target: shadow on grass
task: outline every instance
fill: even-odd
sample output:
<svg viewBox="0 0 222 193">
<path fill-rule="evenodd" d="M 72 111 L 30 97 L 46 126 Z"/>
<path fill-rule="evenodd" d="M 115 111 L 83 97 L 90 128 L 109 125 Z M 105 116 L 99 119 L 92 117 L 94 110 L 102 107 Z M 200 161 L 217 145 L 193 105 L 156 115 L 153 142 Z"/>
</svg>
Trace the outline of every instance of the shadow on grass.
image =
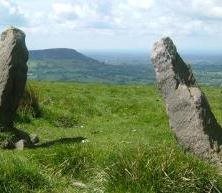
<svg viewBox="0 0 222 193">
<path fill-rule="evenodd" d="M 20 129 L 13 127 L 9 128 L 2 128 L 2 130 L 0 132 L 0 143 L 1 148 L 6 149 L 14 149 L 16 147 L 16 143 L 20 141 L 20 140 L 24 140 L 25 142 L 24 146 L 25 145 L 27 147 L 32 147 L 34 144 L 31 139 L 29 133 L 26 132 Z"/>
<path fill-rule="evenodd" d="M 83 137 L 79 136 L 81 137 L 67 138 L 61 138 L 56 140 L 50 141 L 40 144 L 38 144 L 31 148 L 45 148 L 50 147 L 54 145 L 63 144 L 68 144 L 77 143 L 81 143 L 88 138 Z"/>
</svg>

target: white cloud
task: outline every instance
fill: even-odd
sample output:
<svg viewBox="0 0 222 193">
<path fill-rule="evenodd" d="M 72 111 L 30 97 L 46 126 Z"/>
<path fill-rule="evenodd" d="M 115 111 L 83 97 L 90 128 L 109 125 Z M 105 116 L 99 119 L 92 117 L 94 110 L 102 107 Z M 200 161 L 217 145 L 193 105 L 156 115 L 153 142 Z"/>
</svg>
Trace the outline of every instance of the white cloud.
<svg viewBox="0 0 222 193">
<path fill-rule="evenodd" d="M 51 6 L 53 7 L 53 12 L 55 16 L 55 17 L 67 20 L 71 20 L 75 19 L 80 16 L 83 12 L 83 11 L 80 6 L 71 4 L 72 3 L 55 3 Z"/>
<path fill-rule="evenodd" d="M 71 45 L 78 45 L 87 47 L 87 43 L 76 43 L 82 41 L 94 42 L 89 45 L 97 47 L 107 45 L 111 47 L 120 47 L 129 46 L 133 47 L 137 45 L 147 47 L 156 39 L 160 36 L 169 35 L 176 39 L 183 40 L 187 40 L 191 38 L 195 41 L 205 38 L 206 42 L 211 41 L 215 43 L 214 39 L 216 38 L 222 41 L 222 1 L 220 0 L 126 0 L 40 0 L 36 1 L 18 0 L 11 1 L 9 0 L 0 0 L 0 25 L 10 25 L 23 26 L 23 29 L 29 34 L 30 42 L 34 40 L 36 45 L 41 43 L 49 42 L 54 37 L 60 43 L 66 42 Z M 55 43 L 55 41 L 51 41 L 51 48 Z M 43 38 L 49 38 L 45 42 Z M 218 46 L 220 41 L 217 41 Z M 78 38 L 78 40 L 73 39 Z"/>
<path fill-rule="evenodd" d="M 125 32 L 125 36 L 157 35 L 185 36 L 198 34 L 203 35 L 212 34 L 213 29 L 217 31 L 218 20 L 222 14 L 220 1 L 214 0 L 176 0 L 172 1 L 164 0 L 111 0 L 106 1 L 102 0 L 86 0 L 84 1 L 76 0 L 74 1 L 55 1 L 52 5 L 53 10 L 52 15 L 56 22 L 65 24 L 69 28 L 78 30 L 83 29 L 103 32 L 107 34 L 107 30 L 111 30 L 109 34 L 121 34 Z"/>
<path fill-rule="evenodd" d="M 82 1 L 78 1 L 65 3 L 63 2 L 56 2 L 52 5 L 53 9 L 54 18 L 55 18 L 59 21 L 67 22 L 68 21 L 74 25 L 79 22 L 79 27 L 104 29 L 108 29 L 113 28 L 113 29 L 120 28 L 124 28 L 124 24 L 127 19 L 129 23 L 134 22 L 134 19 L 141 19 L 142 13 L 149 10 L 153 6 L 154 2 L 153 0 L 136 0 L 138 1 L 132 0 L 113 0 L 108 1 L 100 0 Z"/>
<path fill-rule="evenodd" d="M 26 24 L 26 20 L 19 7 L 14 3 L 10 0 L 0 0 L 0 26 L 7 25 L 13 25 L 22 26 Z"/>
<path fill-rule="evenodd" d="M 125 4 L 131 7 L 132 8 L 136 8 L 144 10 L 148 10 L 149 9 L 153 6 L 154 2 L 154 0 L 135 0 L 137 1 L 133 0 L 127 0 L 129 1 Z"/>
<path fill-rule="evenodd" d="M 221 19 L 222 17 L 222 1 L 220 0 L 193 0 L 191 6 L 192 4 L 192 7 L 196 13 L 201 15 L 204 16 L 210 17 L 216 19 Z"/>
<path fill-rule="evenodd" d="M 95 17 L 97 14 L 96 12 L 97 6 L 91 3 L 87 3 L 83 1 L 78 1 L 80 2 L 76 2 L 72 3 L 73 2 L 67 3 L 55 3 L 52 5 L 54 13 L 56 16 L 60 16 L 63 17 L 67 15 L 74 15 L 79 18 Z M 67 19 L 73 19 L 68 17 Z M 65 18 L 66 20 L 66 17 Z"/>
</svg>

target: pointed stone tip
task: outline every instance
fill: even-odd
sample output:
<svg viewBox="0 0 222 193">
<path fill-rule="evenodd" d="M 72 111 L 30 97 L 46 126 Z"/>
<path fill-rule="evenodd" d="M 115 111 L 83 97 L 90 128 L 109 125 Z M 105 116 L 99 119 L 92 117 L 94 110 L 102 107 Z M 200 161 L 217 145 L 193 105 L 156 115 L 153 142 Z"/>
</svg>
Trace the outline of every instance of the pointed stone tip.
<svg viewBox="0 0 222 193">
<path fill-rule="evenodd" d="M 154 59 L 160 54 L 167 53 L 171 56 L 176 54 L 177 52 L 176 46 L 175 45 L 170 37 L 164 37 L 162 38 L 156 42 L 154 44 L 151 56 L 152 59 Z"/>
<path fill-rule="evenodd" d="M 6 29 L 6 30 L 2 32 L 1 37 L 1 41 L 4 41 L 8 35 L 9 37 L 13 36 L 18 39 L 25 39 L 26 36 L 24 32 L 18 28 L 11 26 L 10 27 Z"/>
<path fill-rule="evenodd" d="M 6 29 L 3 33 L 6 32 L 11 32 L 9 31 L 18 32 L 24 34 L 25 34 L 22 30 L 13 26 L 11 26 L 7 28 Z"/>
<path fill-rule="evenodd" d="M 174 44 L 172 39 L 170 37 L 166 36 L 167 37 L 163 37 L 157 41 L 156 42 L 155 44 L 159 43 L 170 44 Z"/>
</svg>

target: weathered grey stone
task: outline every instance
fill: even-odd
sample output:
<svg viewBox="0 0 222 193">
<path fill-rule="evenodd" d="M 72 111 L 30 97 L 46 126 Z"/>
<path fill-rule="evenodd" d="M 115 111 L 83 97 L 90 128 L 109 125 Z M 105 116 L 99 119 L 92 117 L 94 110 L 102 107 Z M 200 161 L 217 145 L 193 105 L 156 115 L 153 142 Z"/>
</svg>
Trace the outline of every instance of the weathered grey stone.
<svg viewBox="0 0 222 193">
<path fill-rule="evenodd" d="M 32 144 L 36 144 L 40 142 L 38 141 L 40 141 L 38 136 L 35 134 L 31 134 L 30 137 Z"/>
<path fill-rule="evenodd" d="M 6 130 L 9 128 L 13 128 L 13 122 L 15 114 L 19 104 L 19 102 L 23 94 L 26 82 L 27 76 L 27 65 L 26 65 L 28 58 L 28 51 L 26 47 L 25 40 L 25 34 L 21 30 L 14 28 L 9 28 L 1 34 L 0 43 L 0 127 Z"/>
<path fill-rule="evenodd" d="M 21 130 L 14 128 L 12 128 L 14 129 L 6 132 L 2 132 L 1 135 L 0 147 L 4 149 L 13 149 L 17 148 L 17 149 L 21 149 L 25 147 L 34 147 L 35 143 L 32 140 L 37 140 L 37 136 L 33 136 L 33 139 L 31 138 L 32 136 L 31 136 L 27 133 Z M 22 146 L 24 147 L 20 148 L 18 147 Z M 23 145 L 21 144 L 23 140 Z"/>
<path fill-rule="evenodd" d="M 187 149 L 200 156 L 212 160 L 210 161 L 220 162 L 220 155 L 222 140 L 222 129 L 216 120 L 211 110 L 207 100 L 204 94 L 199 88 L 191 70 L 185 63 L 179 55 L 175 46 L 171 39 L 167 37 L 160 40 L 154 44 L 151 59 L 155 69 L 158 86 L 164 98 L 169 118 L 170 124 L 180 144 Z"/>
<path fill-rule="evenodd" d="M 26 144 L 26 141 L 23 139 L 19 140 L 19 141 L 15 143 L 15 148 L 18 150 L 23 150 Z"/>
</svg>

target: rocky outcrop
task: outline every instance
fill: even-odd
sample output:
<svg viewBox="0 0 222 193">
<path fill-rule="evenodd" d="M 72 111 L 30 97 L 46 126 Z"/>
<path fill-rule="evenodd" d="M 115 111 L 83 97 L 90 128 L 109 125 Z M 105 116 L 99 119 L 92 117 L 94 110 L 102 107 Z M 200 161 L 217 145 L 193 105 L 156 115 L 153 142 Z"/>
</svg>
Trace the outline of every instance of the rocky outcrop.
<svg viewBox="0 0 222 193">
<path fill-rule="evenodd" d="M 0 126 L 2 130 L 7 130 L 13 127 L 13 122 L 17 108 L 18 108 L 19 102 L 23 94 L 26 82 L 27 76 L 27 69 L 28 51 L 26 47 L 25 40 L 25 34 L 21 30 L 14 28 L 10 28 L 5 31 L 1 34 L 0 45 Z"/>
<path fill-rule="evenodd" d="M 163 96 L 165 101 L 171 127 L 179 143 L 188 150 L 204 158 L 206 158 L 214 162 L 221 162 L 220 156 L 222 140 L 222 129 L 216 120 L 211 110 L 206 97 L 197 84 L 197 83 L 189 66 L 187 66 L 178 53 L 176 48 L 171 39 L 167 37 L 160 40 L 154 44 L 151 59 L 155 69 L 158 86 Z"/>
</svg>

